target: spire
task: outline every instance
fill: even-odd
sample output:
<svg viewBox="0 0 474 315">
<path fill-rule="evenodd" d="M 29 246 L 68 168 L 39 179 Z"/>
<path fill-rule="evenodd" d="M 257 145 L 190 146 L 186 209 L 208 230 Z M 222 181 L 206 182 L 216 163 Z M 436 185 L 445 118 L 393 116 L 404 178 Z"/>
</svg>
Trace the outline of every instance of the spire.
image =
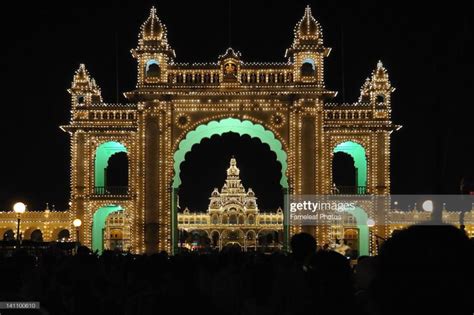
<svg viewBox="0 0 474 315">
<path fill-rule="evenodd" d="M 392 88 L 389 78 L 388 72 L 384 66 L 383 65 L 382 61 L 379 60 L 376 68 L 372 73 L 371 79 L 370 80 L 370 84 L 372 89 L 390 93 L 394 91 L 394 88 Z"/>
<path fill-rule="evenodd" d="M 174 57 L 174 52 L 168 44 L 167 37 L 167 31 L 166 26 L 162 23 L 157 14 L 157 9 L 153 6 L 150 10 L 149 16 L 147 18 L 140 28 L 139 41 L 137 49 L 131 51 L 133 55 L 137 52 L 164 52 L 173 57 Z"/>
<path fill-rule="evenodd" d="M 312 14 L 310 6 L 309 5 L 305 8 L 305 12 L 303 17 L 301 21 L 299 22 L 298 27 L 298 35 L 301 37 L 315 37 L 317 38 L 320 34 L 320 28 L 319 24 L 315 19 Z"/>
<path fill-rule="evenodd" d="M 161 40 L 164 34 L 166 34 L 166 30 L 159 19 L 156 13 L 156 7 L 152 6 L 150 13 L 146 21 L 142 24 L 141 28 L 140 37 L 144 40 Z"/>
<path fill-rule="evenodd" d="M 372 72 L 371 76 L 368 78 L 366 80 L 361 88 L 361 93 L 359 98 L 359 102 L 370 102 L 375 104 L 382 105 L 380 104 L 390 105 L 390 95 L 395 89 L 391 84 L 388 73 L 387 69 L 383 65 L 382 61 L 378 60 L 376 67 Z"/>
<path fill-rule="evenodd" d="M 293 44 L 293 48 L 300 45 L 309 44 L 322 44 L 323 35 L 322 32 L 322 28 L 318 21 L 313 17 L 309 4 L 305 9 L 304 14 L 302 18 L 297 24 L 294 31 L 295 37 Z"/>
<path fill-rule="evenodd" d="M 71 89 L 67 90 L 73 95 L 80 95 L 84 97 L 88 95 L 90 96 L 90 102 L 102 102 L 101 91 L 100 87 L 97 84 L 94 78 L 92 78 L 84 64 L 80 64 L 73 77 L 73 81 L 71 85 Z"/>
<path fill-rule="evenodd" d="M 322 52 L 326 58 L 329 54 L 331 49 L 323 47 L 323 32 L 320 23 L 313 17 L 311 7 L 308 5 L 305 9 L 303 17 L 300 20 L 296 25 L 294 29 L 294 38 L 293 42 L 291 46 L 286 52 L 286 56 L 290 57 L 297 52 L 318 51 Z"/>
<path fill-rule="evenodd" d="M 87 69 L 86 70 L 85 64 L 81 63 L 76 71 L 74 75 L 72 84 L 72 88 L 91 88 L 91 78 Z"/>
<path fill-rule="evenodd" d="M 235 158 L 233 156 L 230 161 L 230 165 L 228 169 L 227 170 L 227 174 L 228 178 L 233 177 L 239 177 L 240 171 L 237 167 L 237 163 Z"/>
</svg>

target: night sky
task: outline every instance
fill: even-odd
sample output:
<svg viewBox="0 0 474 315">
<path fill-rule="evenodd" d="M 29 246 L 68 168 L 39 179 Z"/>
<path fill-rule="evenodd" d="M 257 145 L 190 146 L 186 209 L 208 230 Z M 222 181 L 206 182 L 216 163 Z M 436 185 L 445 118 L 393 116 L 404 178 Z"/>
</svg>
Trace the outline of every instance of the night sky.
<svg viewBox="0 0 474 315">
<path fill-rule="evenodd" d="M 383 1 L 234 1 L 229 11 L 229 1 L 100 1 L 83 0 L 70 2 L 37 1 L 29 3 L 22 1 L 8 2 L 8 9 L 1 10 L 0 22 L 2 38 L 1 78 L 2 99 L 0 121 L 2 146 L 0 180 L 0 210 L 8 210 L 15 200 L 22 200 L 29 205 L 29 210 L 43 209 L 45 203 L 56 204 L 57 209 L 65 209 L 69 196 L 69 135 L 59 130 L 59 125 L 68 124 L 70 105 L 67 89 L 80 62 L 85 64 L 102 89 L 105 102 L 116 102 L 117 65 L 120 92 L 133 90 L 136 80 L 136 64 L 129 53 L 130 49 L 136 47 L 139 28 L 148 15 L 151 5 L 156 5 L 161 20 L 167 25 L 169 42 L 176 52 L 177 61 L 216 61 L 230 44 L 242 52 L 243 61 L 284 61 L 284 51 L 292 43 L 294 26 L 302 16 L 306 4 L 310 4 L 316 18 L 323 26 L 325 45 L 334 48 L 325 65 L 326 87 L 340 92 L 336 100 L 352 102 L 357 99 L 361 85 L 381 58 L 389 72 L 392 83 L 397 89 L 392 97 L 393 121 L 405 127 L 392 135 L 392 192 L 409 194 L 424 193 L 458 193 L 460 177 L 473 171 L 472 95 L 473 87 L 473 23 L 474 1 L 462 1 L 450 6 L 448 2 L 438 5 L 417 2 Z M 220 164 L 215 167 L 215 175 L 209 174 L 209 181 L 199 202 L 205 205 L 213 186 L 221 187 L 230 155 L 235 154 L 243 163 L 242 175 L 245 186 L 253 186 L 268 208 L 272 206 L 271 196 L 265 192 L 270 182 L 275 183 L 275 170 L 259 170 L 258 176 L 252 175 L 252 162 L 248 153 L 238 155 L 239 147 L 264 153 L 265 149 L 257 140 L 244 143 L 237 138 L 226 142 L 226 150 L 213 143 L 204 144 L 215 154 L 221 154 Z M 185 161 L 183 182 L 203 185 L 199 175 L 199 167 L 190 167 Z M 194 150 L 188 156 L 196 155 L 195 160 L 206 164 Z"/>
</svg>

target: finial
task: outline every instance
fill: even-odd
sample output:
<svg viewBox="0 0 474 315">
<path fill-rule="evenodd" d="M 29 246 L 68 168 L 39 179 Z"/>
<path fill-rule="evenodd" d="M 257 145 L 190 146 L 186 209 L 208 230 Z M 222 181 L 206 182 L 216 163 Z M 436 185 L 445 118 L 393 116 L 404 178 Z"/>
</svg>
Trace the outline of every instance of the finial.
<svg viewBox="0 0 474 315">
<path fill-rule="evenodd" d="M 155 6 L 152 6 L 150 10 L 150 15 L 156 15 L 156 10 Z"/>
<path fill-rule="evenodd" d="M 381 60 L 379 60 L 377 64 L 377 69 L 379 69 L 383 68 L 383 64 Z"/>
<path fill-rule="evenodd" d="M 49 204 L 50 203 L 46 202 L 46 206 L 45 210 L 49 210 Z"/>
</svg>

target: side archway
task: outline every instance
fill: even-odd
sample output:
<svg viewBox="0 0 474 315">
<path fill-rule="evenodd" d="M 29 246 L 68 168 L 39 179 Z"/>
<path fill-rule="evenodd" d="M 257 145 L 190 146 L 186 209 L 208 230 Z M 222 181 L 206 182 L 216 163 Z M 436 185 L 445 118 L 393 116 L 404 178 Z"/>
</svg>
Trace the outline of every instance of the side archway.
<svg viewBox="0 0 474 315">
<path fill-rule="evenodd" d="M 364 147 L 360 144 L 353 141 L 347 141 L 339 144 L 334 148 L 333 153 L 343 152 L 349 155 L 354 159 L 354 163 L 356 170 L 357 174 L 356 178 L 357 182 L 357 186 L 363 187 L 367 187 L 367 160 L 366 151 Z"/>
<path fill-rule="evenodd" d="M 109 205 L 100 208 L 95 212 L 93 216 L 92 231 L 92 250 L 95 251 L 97 250 L 100 254 L 102 252 L 104 247 L 103 244 L 103 231 L 105 227 L 107 217 L 112 213 L 118 211 L 123 210 L 122 206 L 114 205 Z"/>
<path fill-rule="evenodd" d="M 111 156 L 117 153 L 123 152 L 128 153 L 126 147 L 122 144 L 118 142 L 114 141 L 111 141 L 100 144 L 96 150 L 95 156 L 94 173 L 94 179 L 96 187 L 105 187 L 105 177 L 106 169 L 108 165 L 108 162 Z"/>
</svg>

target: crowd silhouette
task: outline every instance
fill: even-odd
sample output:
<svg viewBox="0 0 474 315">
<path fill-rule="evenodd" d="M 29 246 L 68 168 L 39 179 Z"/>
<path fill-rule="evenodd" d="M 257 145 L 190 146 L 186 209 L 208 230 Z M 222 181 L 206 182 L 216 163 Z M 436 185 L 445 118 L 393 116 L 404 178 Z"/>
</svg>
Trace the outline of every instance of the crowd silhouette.
<svg viewBox="0 0 474 315">
<path fill-rule="evenodd" d="M 237 248 L 228 248 L 218 253 L 185 253 L 169 256 L 164 252 L 148 256 L 125 254 L 108 251 L 99 256 L 92 253 L 85 247 L 80 247 L 76 255 L 70 256 L 52 247 L 37 257 L 19 249 L 11 257 L 0 256 L 0 301 L 41 301 L 41 309 L 33 311 L 12 311 L 18 314 L 164 314 L 260 314 L 359 314 L 363 315 L 414 314 L 474 314 L 474 244 L 461 229 L 447 226 L 413 226 L 399 232 L 384 243 L 377 257 L 360 257 L 354 267 L 346 257 L 333 251 L 318 249 L 315 239 L 309 234 L 301 233 L 294 236 L 291 241 L 292 254 L 278 253 L 269 254 L 240 252 Z M 5 310 L 0 310 L 0 314 L 10 314 Z"/>
</svg>

